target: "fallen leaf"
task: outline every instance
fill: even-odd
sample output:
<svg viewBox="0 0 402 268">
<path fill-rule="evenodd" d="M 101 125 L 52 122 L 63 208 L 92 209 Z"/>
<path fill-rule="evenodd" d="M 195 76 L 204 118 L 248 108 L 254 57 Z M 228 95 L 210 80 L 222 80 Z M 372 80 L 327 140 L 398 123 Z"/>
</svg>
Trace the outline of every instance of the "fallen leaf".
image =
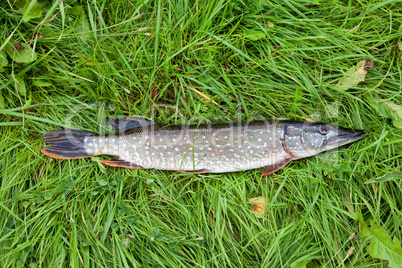
<svg viewBox="0 0 402 268">
<path fill-rule="evenodd" d="M 393 125 L 397 128 L 402 128 L 402 106 L 395 103 L 391 101 L 379 100 L 377 98 L 373 98 L 374 102 L 373 104 L 380 116 L 391 118 Z"/>
<path fill-rule="evenodd" d="M 402 106 L 396 104 L 388 101 L 389 102 L 383 102 L 384 105 L 388 108 L 387 110 L 388 114 L 391 118 L 394 126 L 397 128 L 401 129 L 402 127 Z"/>
<path fill-rule="evenodd" d="M 365 183 L 366 184 L 378 182 L 394 181 L 402 179 L 402 171 L 395 171 L 388 173 L 380 177 L 374 178 L 369 180 L 363 183 Z"/>
<path fill-rule="evenodd" d="M 15 61 L 19 63 L 30 63 L 36 60 L 37 59 L 37 55 L 28 44 L 27 44 L 19 42 L 13 45 L 9 44 L 6 45 L 5 50 L 10 57 Z"/>
<path fill-rule="evenodd" d="M 364 81 L 367 72 L 364 68 L 366 67 L 366 60 L 364 60 L 357 63 L 356 66 L 351 67 L 345 74 L 344 77 L 339 80 L 336 86 L 340 89 L 345 91 L 351 88 L 356 86 L 359 82 Z"/>
<path fill-rule="evenodd" d="M 252 211 L 256 213 L 257 214 L 256 217 L 261 218 L 259 215 L 261 215 L 262 216 L 265 212 L 266 205 L 266 201 L 265 198 L 260 196 L 261 197 L 249 198 L 248 201 L 252 203 Z"/>
<path fill-rule="evenodd" d="M 401 243 L 396 236 L 392 241 L 391 237 L 383 227 L 376 225 L 372 220 L 370 229 L 364 221 L 361 214 L 359 214 L 359 221 L 362 227 L 360 234 L 362 238 L 366 238 L 370 243 L 367 247 L 367 251 L 369 252 L 371 257 L 390 261 L 389 262 L 389 268 L 402 268 L 402 250 Z"/>
<path fill-rule="evenodd" d="M 16 52 L 21 51 L 22 47 L 21 42 L 20 42 L 13 44 L 11 47 L 11 51 Z"/>
<path fill-rule="evenodd" d="M 247 28 L 244 32 L 244 35 L 247 39 L 255 41 L 260 39 L 265 38 L 265 33 L 261 31 L 254 30 L 248 29 Z"/>
<path fill-rule="evenodd" d="M 372 69 L 374 66 L 374 60 L 372 59 L 370 59 L 368 63 L 366 63 L 365 67 Z"/>
</svg>

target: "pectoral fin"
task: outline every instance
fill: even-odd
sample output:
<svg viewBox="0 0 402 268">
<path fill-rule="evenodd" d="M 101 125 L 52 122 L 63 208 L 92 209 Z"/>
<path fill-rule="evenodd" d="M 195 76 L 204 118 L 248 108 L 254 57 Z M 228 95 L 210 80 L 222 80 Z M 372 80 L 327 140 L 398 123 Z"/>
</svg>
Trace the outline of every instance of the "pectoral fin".
<svg viewBox="0 0 402 268">
<path fill-rule="evenodd" d="M 288 156 L 286 158 L 281 161 L 278 162 L 273 165 L 268 167 L 268 169 L 263 172 L 262 175 L 263 176 L 265 176 L 273 173 L 281 169 L 287 165 L 293 158 L 294 157 Z"/>
<path fill-rule="evenodd" d="M 113 158 L 115 159 L 107 160 L 99 160 L 99 162 L 103 163 L 103 164 L 116 167 L 120 167 L 134 169 L 142 169 L 144 168 L 140 166 L 127 161 L 119 158 Z"/>
</svg>

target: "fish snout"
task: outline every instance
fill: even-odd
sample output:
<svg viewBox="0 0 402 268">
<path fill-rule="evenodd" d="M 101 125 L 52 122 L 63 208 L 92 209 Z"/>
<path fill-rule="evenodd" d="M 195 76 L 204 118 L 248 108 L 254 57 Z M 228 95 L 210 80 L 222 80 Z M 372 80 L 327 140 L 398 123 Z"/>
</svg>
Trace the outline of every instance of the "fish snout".
<svg viewBox="0 0 402 268">
<path fill-rule="evenodd" d="M 337 133 L 328 139 L 327 146 L 336 147 L 351 143 L 364 138 L 366 135 L 367 137 L 367 133 L 365 130 L 359 129 L 354 130 L 350 129 L 344 128 L 339 127 Z"/>
<path fill-rule="evenodd" d="M 340 128 L 338 134 L 338 138 L 341 139 L 353 139 L 355 140 L 363 138 L 367 135 L 367 132 L 364 130 L 359 129 L 355 130 L 343 128 Z"/>
</svg>

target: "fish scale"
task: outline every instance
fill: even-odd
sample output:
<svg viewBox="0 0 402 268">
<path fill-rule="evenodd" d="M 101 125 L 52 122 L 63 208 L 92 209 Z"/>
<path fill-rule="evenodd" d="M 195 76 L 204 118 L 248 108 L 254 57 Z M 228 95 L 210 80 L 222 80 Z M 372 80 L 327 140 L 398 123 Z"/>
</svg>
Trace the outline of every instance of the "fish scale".
<svg viewBox="0 0 402 268">
<path fill-rule="evenodd" d="M 130 121 L 121 135 L 98 136 L 90 132 L 70 130 L 64 130 L 52 131 L 44 134 L 44 141 L 53 144 L 43 149 L 42 152 L 54 158 L 67 159 L 82 158 L 97 155 L 110 155 L 118 157 L 110 160 L 99 160 L 104 164 L 112 166 L 147 169 L 173 170 L 185 172 L 212 173 L 232 172 L 253 169 L 261 167 L 269 167 L 262 175 L 270 174 L 283 167 L 292 160 L 310 156 L 329 149 L 335 148 L 362 138 L 366 134 L 361 130 L 355 131 L 327 124 L 312 124 L 304 122 L 272 121 L 232 124 L 189 126 L 169 126 L 147 121 L 136 122 L 135 127 L 130 127 Z"/>
</svg>

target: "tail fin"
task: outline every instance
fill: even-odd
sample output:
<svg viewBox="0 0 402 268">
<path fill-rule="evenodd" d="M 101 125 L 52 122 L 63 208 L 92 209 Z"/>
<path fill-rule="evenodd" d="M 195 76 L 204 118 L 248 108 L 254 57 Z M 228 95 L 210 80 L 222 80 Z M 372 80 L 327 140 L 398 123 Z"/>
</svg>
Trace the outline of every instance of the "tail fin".
<svg viewBox="0 0 402 268">
<path fill-rule="evenodd" d="M 43 139 L 45 143 L 50 143 L 51 145 L 41 150 L 43 154 L 53 158 L 60 159 L 75 159 L 86 158 L 94 155 L 86 153 L 84 145 L 84 141 L 86 137 L 94 136 L 94 133 L 85 131 L 66 129 L 62 129 L 48 132 L 43 135 Z"/>
</svg>

